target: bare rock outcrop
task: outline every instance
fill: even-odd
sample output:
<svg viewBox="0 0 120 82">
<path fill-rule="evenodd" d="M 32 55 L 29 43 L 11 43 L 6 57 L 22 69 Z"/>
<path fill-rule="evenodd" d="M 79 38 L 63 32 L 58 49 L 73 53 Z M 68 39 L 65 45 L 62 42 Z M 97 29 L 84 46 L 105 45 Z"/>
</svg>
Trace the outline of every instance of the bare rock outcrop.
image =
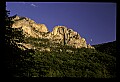
<svg viewBox="0 0 120 82">
<path fill-rule="evenodd" d="M 62 26 L 55 26 L 52 32 L 53 35 L 52 36 L 55 42 L 56 42 L 60 43 L 64 45 L 68 45 L 72 46 L 76 48 L 80 48 L 83 47 L 87 48 L 86 40 L 83 38 L 76 32 L 71 29 L 66 28 L 68 27 Z"/>
<path fill-rule="evenodd" d="M 93 47 L 89 44 L 88 46 L 87 43 L 85 39 L 85 38 L 82 37 L 76 32 L 71 29 L 69 29 L 65 26 L 56 26 L 54 27 L 52 32 L 49 32 L 46 26 L 44 25 L 46 24 L 40 24 L 34 23 L 36 22 L 26 17 L 14 16 L 13 18 L 12 16 L 12 20 L 14 23 L 12 24 L 12 28 L 21 28 L 23 31 L 23 35 L 26 37 L 41 38 L 46 39 L 50 39 L 48 40 L 52 43 L 58 43 L 62 45 L 66 45 L 71 46 L 77 48 L 83 48 L 81 47 L 90 48 L 95 48 Z M 20 44 L 23 46 L 27 48 L 27 47 L 31 48 L 34 47 L 29 44 L 22 43 L 24 44 Z"/>
<path fill-rule="evenodd" d="M 44 33 L 48 32 L 48 31 L 47 27 L 43 24 L 38 24 L 36 23 L 32 20 L 26 17 L 21 17 L 17 16 L 13 18 L 12 21 L 14 21 L 13 26 L 12 24 L 12 28 L 21 28 L 22 27 L 24 35 L 27 36 L 31 36 L 37 38 L 35 37 L 40 37 L 42 36 L 38 33 L 42 32 L 46 32 Z"/>
</svg>

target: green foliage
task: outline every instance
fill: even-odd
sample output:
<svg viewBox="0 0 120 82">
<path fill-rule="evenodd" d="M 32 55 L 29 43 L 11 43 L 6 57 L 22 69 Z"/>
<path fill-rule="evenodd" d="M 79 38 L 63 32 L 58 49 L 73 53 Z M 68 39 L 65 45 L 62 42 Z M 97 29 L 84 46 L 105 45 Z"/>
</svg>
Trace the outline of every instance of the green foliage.
<svg viewBox="0 0 120 82">
<path fill-rule="evenodd" d="M 22 61 L 19 61 L 20 65 L 18 65 L 23 67 L 19 67 L 20 72 L 21 70 L 21 75 L 17 74 L 15 75 L 21 77 L 23 76 L 28 77 L 79 77 L 96 78 L 107 78 L 116 77 L 115 70 L 115 57 L 102 53 L 95 51 L 97 50 L 91 49 L 82 48 L 80 49 L 75 49 L 77 50 L 73 52 L 75 53 L 66 53 L 65 51 L 61 52 L 44 52 L 36 51 L 33 53 L 28 52 L 26 55 L 24 51 L 24 57 L 20 59 L 22 59 Z"/>
<path fill-rule="evenodd" d="M 20 57 L 19 59 L 17 64 L 16 62 L 17 68 L 15 67 L 17 70 L 15 74 L 14 73 L 15 77 L 75 77 L 98 78 L 107 78 L 116 77 L 116 58 L 114 57 L 101 52 L 99 52 L 94 49 L 81 48 L 77 48 L 77 49 L 70 46 L 64 45 L 59 45 L 59 47 L 51 47 L 51 52 L 44 51 L 44 52 L 39 51 L 35 50 L 29 51 L 31 50 L 23 51 L 20 55 L 19 53 Z M 27 37 L 26 42 L 28 42 L 35 45 L 36 46 L 51 46 L 47 44 L 44 45 L 36 42 L 42 41 L 48 43 L 49 43 L 49 41 L 45 39 L 35 38 L 28 38 Z M 73 52 L 66 52 L 67 50 L 71 50 Z M 61 52 L 60 50 L 61 48 Z"/>
<path fill-rule="evenodd" d="M 112 41 L 114 42 L 102 43 L 104 44 L 93 45 L 97 51 L 108 54 L 109 55 L 116 57 L 116 41 Z"/>
<path fill-rule="evenodd" d="M 116 77 L 116 58 L 113 56 L 106 53 L 100 52 L 99 50 L 83 48 L 77 48 L 77 49 L 70 46 L 50 43 L 51 42 L 47 39 L 35 38 L 30 37 L 28 38 L 24 38 L 23 34 L 22 36 L 22 31 L 20 28 L 19 30 L 15 29 L 11 29 L 9 25 L 10 21 L 5 21 L 9 24 L 7 25 L 6 26 L 6 44 L 7 42 L 6 48 L 8 53 L 7 54 L 7 59 L 6 63 L 10 72 L 13 77 L 72 77 L 91 78 L 112 78 Z M 29 43 L 35 46 L 36 47 L 50 47 L 51 51 L 50 52 L 46 51 L 41 51 L 29 49 L 24 51 L 18 48 L 17 47 L 15 44 L 10 45 L 10 42 L 12 39 L 19 39 L 18 42 L 22 42 Z M 16 40 L 12 40 L 14 41 Z M 70 51 L 72 52 L 69 52 Z"/>
</svg>

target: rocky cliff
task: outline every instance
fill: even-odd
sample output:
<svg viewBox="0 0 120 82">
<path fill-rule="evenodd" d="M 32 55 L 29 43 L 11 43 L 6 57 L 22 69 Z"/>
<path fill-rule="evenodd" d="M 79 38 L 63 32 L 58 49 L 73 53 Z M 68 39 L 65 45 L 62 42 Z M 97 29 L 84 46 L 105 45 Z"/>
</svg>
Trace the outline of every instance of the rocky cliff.
<svg viewBox="0 0 120 82">
<path fill-rule="evenodd" d="M 72 46 L 76 48 L 80 48 L 83 47 L 87 48 L 86 40 L 83 38 L 76 32 L 71 29 L 66 28 L 68 27 L 62 26 L 58 26 L 54 27 L 54 28 L 52 32 L 52 36 L 54 41 L 60 43 L 64 45 L 68 45 Z"/>
<path fill-rule="evenodd" d="M 41 37 L 39 33 L 43 32 L 44 33 L 48 32 L 48 31 L 47 27 L 43 24 L 38 24 L 36 23 L 32 20 L 26 17 L 21 17 L 17 16 L 13 18 L 12 21 L 14 21 L 13 26 L 12 24 L 12 28 L 22 28 L 23 30 L 24 35 L 27 37 L 31 36 L 37 38 L 37 37 Z"/>
<path fill-rule="evenodd" d="M 52 32 L 49 32 L 46 26 L 44 25 L 46 24 L 38 24 L 34 21 L 29 18 L 25 17 L 15 16 L 16 17 L 12 17 L 12 21 L 15 23 L 12 24 L 12 28 L 17 28 L 22 29 L 23 33 L 23 34 L 26 38 L 30 37 L 34 38 L 47 39 L 48 39 L 49 43 L 53 44 L 56 43 L 63 45 L 66 45 L 71 46 L 77 48 L 83 48 L 81 47 L 90 48 L 95 48 L 93 47 L 89 44 L 88 46 L 85 39 L 86 38 L 81 37 L 80 34 L 79 34 L 71 29 L 69 29 L 65 26 L 56 26 L 54 27 Z M 23 47 L 30 49 L 28 48 L 32 49 L 34 46 L 30 44 L 26 43 L 27 44 L 23 43 L 16 43 L 23 46 L 25 46 Z M 43 43 L 45 43 L 44 41 Z"/>
</svg>

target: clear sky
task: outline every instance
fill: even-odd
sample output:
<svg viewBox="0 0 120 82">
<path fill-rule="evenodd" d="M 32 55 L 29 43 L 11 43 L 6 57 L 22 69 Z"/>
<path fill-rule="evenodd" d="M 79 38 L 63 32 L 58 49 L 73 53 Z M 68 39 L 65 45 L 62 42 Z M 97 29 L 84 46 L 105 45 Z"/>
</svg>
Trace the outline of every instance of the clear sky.
<svg viewBox="0 0 120 82">
<path fill-rule="evenodd" d="M 11 12 L 10 16 L 17 14 L 19 16 L 24 16 L 29 18 L 33 20 L 37 23 L 45 24 L 50 32 L 51 31 L 52 31 L 55 25 L 63 25 L 67 27 L 72 29 L 80 34 L 80 36 L 86 39 L 88 45 L 89 43 L 92 45 L 97 44 L 104 43 L 116 40 L 116 3 L 104 2 L 7 2 L 6 5 L 6 9 L 11 11 L 10 14 Z"/>
</svg>

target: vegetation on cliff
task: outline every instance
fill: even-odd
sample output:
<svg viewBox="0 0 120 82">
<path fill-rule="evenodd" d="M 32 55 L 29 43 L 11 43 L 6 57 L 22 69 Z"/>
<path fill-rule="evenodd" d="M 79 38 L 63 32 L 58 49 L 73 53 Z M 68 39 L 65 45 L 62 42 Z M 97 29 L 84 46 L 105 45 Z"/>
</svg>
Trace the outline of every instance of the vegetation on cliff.
<svg viewBox="0 0 120 82">
<path fill-rule="evenodd" d="M 7 68 L 6 70 L 8 71 L 8 75 L 15 77 L 68 77 L 95 78 L 115 78 L 116 76 L 116 57 L 107 53 L 101 52 L 101 51 L 97 49 L 87 48 L 76 48 L 66 45 L 62 45 L 55 43 L 50 43 L 50 41 L 46 39 L 35 38 L 29 37 L 30 38 L 25 38 L 24 35 L 21 35 L 22 30 L 17 31 L 13 29 L 11 30 L 9 29 L 11 29 L 9 25 L 11 21 L 12 20 L 6 20 L 6 22 L 8 25 L 6 25 L 6 35 L 5 39 L 6 43 L 6 56 L 5 63 Z M 35 48 L 39 48 L 37 49 L 31 49 L 21 50 L 16 44 L 15 38 L 16 39 L 18 39 L 18 42 L 24 42 L 32 44 Z M 49 47 L 50 49 L 50 51 L 40 51 L 41 47 Z M 15 33 L 15 36 L 11 35 Z M 110 51 L 113 47 L 110 49 L 109 49 Z M 105 48 L 100 48 L 103 49 Z"/>
</svg>

